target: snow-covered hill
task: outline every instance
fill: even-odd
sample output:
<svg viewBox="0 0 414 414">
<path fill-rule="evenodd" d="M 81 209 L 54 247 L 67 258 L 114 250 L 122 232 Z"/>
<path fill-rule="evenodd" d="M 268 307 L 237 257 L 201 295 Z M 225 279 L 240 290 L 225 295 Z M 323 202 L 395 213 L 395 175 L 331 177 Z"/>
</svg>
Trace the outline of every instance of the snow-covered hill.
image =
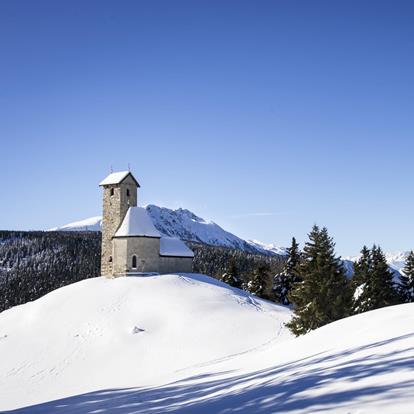
<svg viewBox="0 0 414 414">
<path fill-rule="evenodd" d="M 0 313 L 0 409 L 16 409 L 13 413 L 48 413 L 73 414 L 94 413 L 143 414 L 156 413 L 205 414 L 227 414 L 233 412 L 245 414 L 293 413 L 378 414 L 412 414 L 414 399 L 414 304 L 399 305 L 362 314 L 333 323 L 299 338 L 292 338 L 282 325 L 291 316 L 287 309 L 254 298 L 207 277 L 198 275 L 169 275 L 144 278 L 125 278 L 114 280 L 90 279 L 60 289 L 36 301 Z M 26 408 L 17 408 L 38 403 Z"/>
<path fill-rule="evenodd" d="M 183 240 L 215 246 L 225 247 L 237 249 L 252 253 L 256 253 L 270 255 L 284 255 L 286 250 L 272 245 L 266 245 L 256 241 L 246 241 L 231 233 L 225 230 L 217 224 L 211 221 L 207 221 L 199 217 L 190 211 L 186 209 L 181 208 L 174 210 L 149 204 L 146 208 L 152 219 L 156 228 L 164 235 L 172 237 L 177 237 Z M 102 216 L 98 216 L 68 224 L 64 226 L 51 229 L 51 231 L 99 231 L 101 227 Z"/>
<path fill-rule="evenodd" d="M 180 378 L 185 369 L 191 366 L 197 367 L 242 353 L 250 352 L 268 344 L 288 339 L 290 335 L 284 326 L 291 313 L 288 309 L 259 299 L 207 276 L 193 274 L 111 279 L 99 278 L 85 280 L 56 290 L 38 300 L 0 313 L 0 411 L 100 389 L 146 386 Z"/>
</svg>

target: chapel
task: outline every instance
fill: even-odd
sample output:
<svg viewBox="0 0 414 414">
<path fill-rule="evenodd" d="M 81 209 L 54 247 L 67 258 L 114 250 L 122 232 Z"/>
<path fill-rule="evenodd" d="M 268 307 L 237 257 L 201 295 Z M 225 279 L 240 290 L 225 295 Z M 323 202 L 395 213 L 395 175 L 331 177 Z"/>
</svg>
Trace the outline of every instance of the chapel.
<svg viewBox="0 0 414 414">
<path fill-rule="evenodd" d="M 180 239 L 162 235 L 157 229 L 146 209 L 137 205 L 137 193 L 140 186 L 137 180 L 130 171 L 112 172 L 103 180 L 99 184 L 103 189 L 102 249 L 101 260 L 101 276 L 114 277 L 132 275 L 142 275 L 156 273 L 191 273 L 194 254 Z"/>
</svg>

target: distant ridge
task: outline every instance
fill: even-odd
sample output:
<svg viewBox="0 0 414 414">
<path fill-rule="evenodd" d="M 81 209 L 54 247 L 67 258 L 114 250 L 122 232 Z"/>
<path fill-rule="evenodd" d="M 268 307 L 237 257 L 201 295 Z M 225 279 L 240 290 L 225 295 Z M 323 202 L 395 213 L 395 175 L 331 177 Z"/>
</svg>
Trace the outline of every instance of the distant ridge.
<svg viewBox="0 0 414 414">
<path fill-rule="evenodd" d="M 278 256 L 287 254 L 285 249 L 274 245 L 267 245 L 255 240 L 245 240 L 225 230 L 217 224 L 212 221 L 207 221 L 186 209 L 180 208 L 175 210 L 150 204 L 146 208 L 155 226 L 163 235 L 171 237 L 176 237 L 186 241 L 214 246 L 231 248 L 241 250 L 254 254 L 262 254 L 270 256 Z M 101 215 L 89 218 L 50 229 L 50 231 L 101 231 L 102 219 Z"/>
</svg>

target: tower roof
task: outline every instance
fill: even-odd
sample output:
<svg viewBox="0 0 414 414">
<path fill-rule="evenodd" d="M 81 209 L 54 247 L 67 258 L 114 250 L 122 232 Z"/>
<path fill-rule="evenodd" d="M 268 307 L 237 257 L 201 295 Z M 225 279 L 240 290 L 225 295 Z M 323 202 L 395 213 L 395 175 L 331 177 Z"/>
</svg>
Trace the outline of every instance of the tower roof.
<svg viewBox="0 0 414 414">
<path fill-rule="evenodd" d="M 119 184 L 123 181 L 129 176 L 134 180 L 138 188 L 140 186 L 138 182 L 135 178 L 130 171 L 122 171 L 120 172 L 114 172 L 110 174 L 103 180 L 99 183 L 99 186 L 114 185 Z"/>
<path fill-rule="evenodd" d="M 141 207 L 129 207 L 129 208 L 121 225 L 113 237 L 141 236 L 148 237 L 156 237 L 160 238 L 161 235 L 154 225 L 146 210 Z"/>
</svg>

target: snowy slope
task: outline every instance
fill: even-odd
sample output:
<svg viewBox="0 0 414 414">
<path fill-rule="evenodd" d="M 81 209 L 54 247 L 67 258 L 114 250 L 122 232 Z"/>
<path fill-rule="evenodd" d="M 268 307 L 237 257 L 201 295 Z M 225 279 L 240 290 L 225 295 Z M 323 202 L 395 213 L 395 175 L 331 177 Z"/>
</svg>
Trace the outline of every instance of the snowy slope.
<svg viewBox="0 0 414 414">
<path fill-rule="evenodd" d="M 222 246 L 245 250 L 249 250 L 250 246 L 246 241 L 239 238 L 231 233 L 226 231 L 212 221 L 206 221 L 188 210 L 180 208 L 175 210 L 160 207 L 153 205 L 147 205 L 147 210 L 158 230 L 165 235 L 179 238 L 184 240 L 217 246 Z"/>
<path fill-rule="evenodd" d="M 252 246 L 257 249 L 262 251 L 265 254 L 269 252 L 271 252 L 277 255 L 287 255 L 287 251 L 286 248 L 275 246 L 277 245 L 271 244 L 266 244 L 261 242 L 257 240 L 248 240 L 247 242 Z"/>
<path fill-rule="evenodd" d="M 56 290 L 36 301 L 0 313 L 0 410 L 8 409 L 99 389 L 148 386 L 180 377 L 182 370 L 190 366 L 201 367 L 209 363 L 289 338 L 289 334 L 283 325 L 290 317 L 289 309 L 249 296 L 246 292 L 231 288 L 215 279 L 200 275 L 163 275 L 163 276 L 110 279 L 101 278 L 89 279 Z"/>
<path fill-rule="evenodd" d="M 39 401 L 38 406 L 12 411 L 16 413 L 107 413 L 130 414 L 134 413 L 227 414 L 233 412 L 247 414 L 292 413 L 379 414 L 412 414 L 414 403 L 414 304 L 399 305 L 362 314 L 333 323 L 299 338 L 289 338 L 279 324 L 289 316 L 286 310 L 225 288 L 216 282 L 201 276 L 180 277 L 171 275 L 163 278 L 104 280 L 98 279 L 85 281 L 60 289 L 33 303 L 0 314 L 1 389 L 0 410 Z M 154 285 L 162 292 L 160 298 L 148 294 Z M 74 296 L 80 307 L 79 312 L 71 312 Z M 138 305 L 137 297 L 145 301 Z"/>
<path fill-rule="evenodd" d="M 246 241 L 227 231 L 214 222 L 204 220 L 188 210 L 181 208 L 174 210 L 149 204 L 146 208 L 156 228 L 165 236 L 174 237 L 187 241 L 242 250 L 247 252 L 271 255 L 281 255 L 285 254 L 285 250 L 272 245 L 268 246 L 256 241 Z M 50 230 L 74 231 L 92 230 L 92 225 L 87 226 L 87 223 L 95 223 L 94 231 L 100 231 L 101 217 L 93 217 L 93 218 L 73 223 L 60 227 L 56 227 Z"/>
<path fill-rule="evenodd" d="M 102 216 L 97 216 L 70 223 L 66 225 L 59 227 L 55 227 L 48 230 L 50 231 L 101 231 L 102 221 Z"/>
<path fill-rule="evenodd" d="M 399 272 L 405 267 L 405 263 L 410 253 L 410 251 L 404 251 L 406 252 L 386 253 L 386 257 L 388 265 L 395 270 Z"/>
</svg>

